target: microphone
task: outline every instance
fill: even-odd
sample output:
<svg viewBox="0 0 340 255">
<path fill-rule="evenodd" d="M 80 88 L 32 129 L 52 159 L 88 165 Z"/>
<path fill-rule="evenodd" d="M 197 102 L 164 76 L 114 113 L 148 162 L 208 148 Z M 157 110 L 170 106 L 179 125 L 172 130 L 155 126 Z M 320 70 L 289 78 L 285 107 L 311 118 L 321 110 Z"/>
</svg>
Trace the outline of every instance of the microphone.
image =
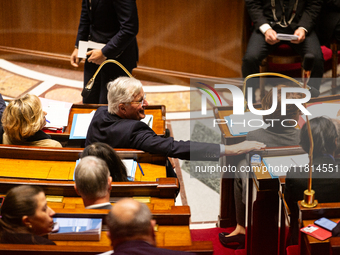
<svg viewBox="0 0 340 255">
<path fill-rule="evenodd" d="M 313 67 L 314 63 L 314 55 L 310 53 L 307 53 L 304 57 L 302 66 L 303 70 L 303 87 L 309 89 L 311 94 L 311 97 L 318 97 L 320 94 L 319 90 L 318 90 L 313 87 L 308 86 L 307 84 L 309 80 L 311 75 L 311 71 Z"/>
</svg>

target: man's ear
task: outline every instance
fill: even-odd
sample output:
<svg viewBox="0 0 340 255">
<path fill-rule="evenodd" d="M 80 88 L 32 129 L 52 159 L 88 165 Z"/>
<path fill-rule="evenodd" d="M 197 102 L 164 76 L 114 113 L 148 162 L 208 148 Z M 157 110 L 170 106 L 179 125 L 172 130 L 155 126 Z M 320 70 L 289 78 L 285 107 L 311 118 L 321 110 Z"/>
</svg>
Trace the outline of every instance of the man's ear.
<svg viewBox="0 0 340 255">
<path fill-rule="evenodd" d="M 112 188 L 112 184 L 111 186 L 112 182 L 112 178 L 113 177 L 109 176 L 108 181 L 108 189 L 110 192 Z"/>
<path fill-rule="evenodd" d="M 78 191 L 76 185 L 77 184 L 74 184 L 74 188 L 76 192 L 79 196 L 81 196 Z"/>
<path fill-rule="evenodd" d="M 156 221 L 152 219 L 150 222 L 150 236 L 152 240 L 154 246 L 155 245 L 156 245 L 155 231 Z"/>
<path fill-rule="evenodd" d="M 120 113 L 125 114 L 126 112 L 126 105 L 122 103 L 120 104 L 119 104 L 118 108 Z"/>
</svg>

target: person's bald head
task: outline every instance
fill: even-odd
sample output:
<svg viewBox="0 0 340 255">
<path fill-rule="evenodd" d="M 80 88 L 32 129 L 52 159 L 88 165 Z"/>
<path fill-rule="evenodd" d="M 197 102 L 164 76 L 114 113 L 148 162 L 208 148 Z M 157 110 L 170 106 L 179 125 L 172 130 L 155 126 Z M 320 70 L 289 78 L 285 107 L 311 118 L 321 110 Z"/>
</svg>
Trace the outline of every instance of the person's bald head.
<svg viewBox="0 0 340 255">
<path fill-rule="evenodd" d="M 131 198 L 125 198 L 120 200 L 114 205 L 109 213 L 107 218 L 107 222 L 110 232 L 110 236 L 113 244 L 117 240 L 123 241 L 125 240 L 138 239 L 142 240 L 149 239 L 151 240 L 154 239 L 153 226 L 152 220 L 151 213 L 149 209 L 146 204 L 143 204 Z"/>
<path fill-rule="evenodd" d="M 127 199 L 123 199 L 115 204 L 116 205 L 112 208 L 111 213 L 117 218 L 119 218 L 120 222 L 126 224 L 127 224 L 132 221 L 133 221 L 136 216 L 137 212 L 140 210 L 141 204 L 133 199 L 131 199 L 125 198 Z"/>
</svg>

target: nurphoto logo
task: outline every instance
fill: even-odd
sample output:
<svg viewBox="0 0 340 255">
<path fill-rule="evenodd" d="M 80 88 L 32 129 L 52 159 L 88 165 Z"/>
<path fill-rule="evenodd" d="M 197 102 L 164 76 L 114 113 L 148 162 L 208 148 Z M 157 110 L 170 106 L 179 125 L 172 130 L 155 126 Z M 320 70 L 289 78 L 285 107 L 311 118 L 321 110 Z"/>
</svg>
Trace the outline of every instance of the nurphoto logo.
<svg viewBox="0 0 340 255">
<path fill-rule="evenodd" d="M 286 87 L 281 89 L 281 115 L 286 115 L 286 104 L 294 104 L 300 109 L 303 114 L 308 115 L 312 115 L 303 105 L 303 103 L 307 103 L 310 99 L 311 95 L 308 89 L 300 88 Z M 244 97 L 243 93 L 241 89 L 234 85 L 222 84 L 215 84 L 214 88 L 205 84 L 203 85 L 208 86 L 213 93 L 210 92 L 209 90 L 198 87 L 197 88 L 207 93 L 213 100 L 216 106 L 216 101 L 213 94 L 217 97 L 222 106 L 222 102 L 220 97 L 215 89 L 226 89 L 230 91 L 232 95 L 233 107 L 233 115 L 244 115 Z M 253 92 L 251 87 L 247 87 L 247 104 L 248 108 L 253 114 L 258 115 L 268 115 L 272 113 L 276 110 L 277 106 L 277 89 L 275 86 L 272 90 L 273 96 L 273 102 L 271 108 L 266 110 L 259 110 L 254 108 L 252 96 Z M 207 110 L 207 98 L 206 94 L 202 94 L 201 101 L 201 114 L 206 116 Z M 303 98 L 295 98 L 287 99 L 287 93 L 301 93 L 306 96 Z"/>
</svg>

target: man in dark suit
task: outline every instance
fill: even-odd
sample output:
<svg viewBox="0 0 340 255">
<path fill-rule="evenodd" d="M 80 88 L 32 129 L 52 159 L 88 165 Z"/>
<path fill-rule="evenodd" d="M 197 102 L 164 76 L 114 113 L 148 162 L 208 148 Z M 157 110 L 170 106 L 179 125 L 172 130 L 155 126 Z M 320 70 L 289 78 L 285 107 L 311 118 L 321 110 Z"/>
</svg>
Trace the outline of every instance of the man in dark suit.
<svg viewBox="0 0 340 255">
<path fill-rule="evenodd" d="M 273 1 L 269 0 L 245 0 L 247 9 L 253 23 L 254 30 L 250 38 L 247 50 L 243 58 L 242 69 L 242 76 L 246 77 L 251 74 L 258 73 L 261 62 L 265 57 L 276 49 L 280 44 L 287 44 L 303 57 L 308 53 L 314 54 L 314 65 L 311 74 L 311 78 L 309 85 L 319 90 L 323 74 L 324 66 L 323 56 L 317 36 L 314 30 L 315 23 L 319 14 L 322 4 L 322 0 L 277 0 Z M 287 41 L 280 41 L 277 37 L 278 33 L 293 34 L 299 37 L 295 40 Z M 253 79 L 251 86 L 257 88 L 259 83 Z"/>
<path fill-rule="evenodd" d="M 113 59 L 119 62 L 130 72 L 137 66 L 138 56 L 138 50 L 136 38 L 138 31 L 138 16 L 136 2 L 135 0 L 118 0 L 114 1 L 106 0 L 83 0 L 82 4 L 82 8 L 75 48 L 71 56 L 71 64 L 77 68 L 81 59 L 78 58 L 78 51 L 79 41 L 93 41 L 97 43 L 101 43 L 106 45 L 101 49 L 93 49 L 87 52 L 87 58 L 85 62 L 84 73 L 84 87 L 88 83 L 100 65 L 107 59 Z M 107 90 L 106 86 L 108 82 L 120 76 L 126 75 L 120 67 L 112 63 L 108 63 L 103 67 L 97 76 L 93 87 L 90 94 L 87 98 L 83 98 L 83 103 L 96 103 L 107 104 Z"/>
<path fill-rule="evenodd" d="M 144 255 L 188 255 L 193 254 L 180 251 L 169 250 L 155 247 L 156 243 L 154 229 L 156 222 L 152 218 L 151 213 L 146 204 L 143 204 L 130 198 L 125 198 L 118 201 L 112 208 L 107 218 L 107 224 L 109 228 L 109 232 L 108 236 L 110 237 L 114 252 L 115 255 L 125 254 Z"/>
<path fill-rule="evenodd" d="M 86 138 L 85 147 L 95 142 L 101 142 L 106 143 L 115 148 L 129 148 L 141 150 L 152 153 L 161 154 L 167 157 L 171 157 L 189 160 L 218 160 L 220 156 L 242 154 L 254 149 L 264 148 L 264 144 L 252 141 L 248 141 L 233 145 L 226 145 L 185 141 L 176 141 L 171 137 L 159 137 L 146 123 L 139 121 L 145 117 L 144 108 L 148 105 L 142 85 L 140 81 L 136 79 L 127 77 L 120 77 L 108 84 L 108 106 L 99 107 L 94 116 L 90 124 Z M 174 177 L 174 175 L 167 168 L 167 177 Z"/>
<path fill-rule="evenodd" d="M 325 45 L 330 48 L 331 39 L 336 39 L 339 43 L 340 41 L 340 0 L 325 0 L 320 14 L 319 21 L 317 24 L 317 32 L 320 42 L 321 45 Z"/>
<path fill-rule="evenodd" d="M 75 183 L 74 187 L 77 193 L 82 197 L 85 208 L 90 209 L 111 209 L 110 198 L 110 192 L 112 188 L 111 184 L 112 180 L 108 167 L 104 160 L 94 156 L 87 156 L 82 158 L 75 170 Z"/>
</svg>

